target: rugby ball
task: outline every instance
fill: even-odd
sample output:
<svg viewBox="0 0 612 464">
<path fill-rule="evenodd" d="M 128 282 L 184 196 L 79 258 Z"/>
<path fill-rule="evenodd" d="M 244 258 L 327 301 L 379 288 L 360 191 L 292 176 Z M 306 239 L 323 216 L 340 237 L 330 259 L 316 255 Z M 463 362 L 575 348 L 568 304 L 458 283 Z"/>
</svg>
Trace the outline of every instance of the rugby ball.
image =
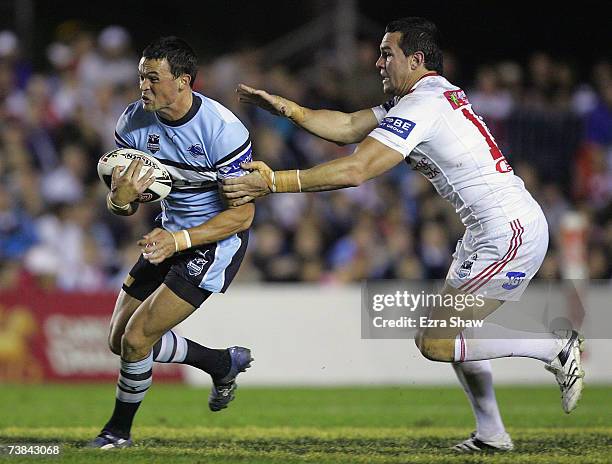
<svg viewBox="0 0 612 464">
<path fill-rule="evenodd" d="M 133 160 L 142 160 L 144 164 L 141 170 L 140 176 L 145 175 L 148 170 L 152 167 L 154 168 L 155 182 L 139 195 L 138 201 L 143 203 L 159 201 L 163 199 L 170 193 L 172 186 L 172 179 L 168 171 L 158 160 L 144 152 L 134 149 L 119 148 L 108 152 L 101 156 L 98 162 L 97 171 L 100 178 L 110 190 L 113 167 L 120 166 L 128 167 Z"/>
</svg>

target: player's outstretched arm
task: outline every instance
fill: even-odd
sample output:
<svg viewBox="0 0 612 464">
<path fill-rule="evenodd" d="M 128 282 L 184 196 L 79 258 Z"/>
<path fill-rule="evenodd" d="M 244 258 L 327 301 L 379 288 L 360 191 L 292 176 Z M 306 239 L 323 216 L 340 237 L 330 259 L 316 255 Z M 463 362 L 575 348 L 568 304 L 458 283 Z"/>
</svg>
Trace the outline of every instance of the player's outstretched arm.
<svg viewBox="0 0 612 464">
<path fill-rule="evenodd" d="M 198 226 L 174 232 L 159 228 L 154 229 L 136 243 L 142 248 L 143 257 L 155 265 L 160 263 L 177 252 L 197 246 L 219 241 L 229 237 L 234 234 L 248 229 L 253 221 L 255 209 L 254 204 L 248 203 L 238 207 L 225 210 L 221 212 L 208 221 Z"/>
<path fill-rule="evenodd" d="M 273 171 L 264 163 L 260 161 L 243 164 L 242 168 L 254 171 L 246 176 L 224 179 L 222 189 L 222 193 L 231 207 L 242 205 L 256 198 L 272 193 L 280 193 L 285 192 L 292 193 L 326 191 L 357 186 L 368 180 L 378 176 L 387 171 L 403 160 L 403 155 L 372 138 L 368 136 L 356 149 L 352 155 L 327 162 L 306 170 Z"/>
<path fill-rule="evenodd" d="M 241 83 L 237 89 L 240 102 L 256 105 L 276 115 L 287 117 L 296 124 L 316 136 L 335 143 L 344 144 L 359 143 L 379 124 L 373 112 L 370 108 L 351 113 L 321 109 L 316 110 L 303 107 L 292 101 L 280 96 L 270 94 L 266 91 L 252 88 Z"/>
</svg>

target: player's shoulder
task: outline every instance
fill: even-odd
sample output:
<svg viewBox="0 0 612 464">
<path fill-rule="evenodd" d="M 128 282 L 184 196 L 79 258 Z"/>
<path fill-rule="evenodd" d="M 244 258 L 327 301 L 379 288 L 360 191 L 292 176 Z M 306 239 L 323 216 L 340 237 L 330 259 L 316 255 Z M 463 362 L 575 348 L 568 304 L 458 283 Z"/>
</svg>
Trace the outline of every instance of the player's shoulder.
<svg viewBox="0 0 612 464">
<path fill-rule="evenodd" d="M 416 84 L 412 91 L 400 99 L 395 106 L 399 110 L 405 108 L 414 111 L 420 110 L 425 112 L 434 114 L 446 109 L 451 109 L 452 105 L 449 105 L 449 98 L 456 94 L 461 94 L 465 97 L 461 89 L 449 82 L 445 77 L 438 75 L 433 75 L 424 78 Z"/>
<path fill-rule="evenodd" d="M 200 98 L 202 102 L 202 106 L 205 111 L 200 111 L 201 117 L 210 118 L 217 121 L 221 124 L 242 124 L 238 117 L 233 112 L 217 101 L 211 98 L 196 92 L 193 93 Z"/>
<path fill-rule="evenodd" d="M 117 131 L 127 131 L 135 127 L 140 127 L 144 125 L 147 125 L 154 121 L 154 116 L 150 113 L 144 110 L 139 100 L 129 104 L 122 113 L 117 122 Z"/>
</svg>

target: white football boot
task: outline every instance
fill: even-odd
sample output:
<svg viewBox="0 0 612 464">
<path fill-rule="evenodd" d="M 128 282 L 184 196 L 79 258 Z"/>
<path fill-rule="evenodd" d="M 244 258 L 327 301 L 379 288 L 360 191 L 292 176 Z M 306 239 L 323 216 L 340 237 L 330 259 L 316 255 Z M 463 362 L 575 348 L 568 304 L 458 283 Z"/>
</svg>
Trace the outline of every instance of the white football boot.
<svg viewBox="0 0 612 464">
<path fill-rule="evenodd" d="M 563 340 L 567 340 L 563 348 L 557 356 L 550 363 L 545 365 L 546 369 L 554 374 L 561 390 L 562 405 L 564 412 L 569 414 L 577 405 L 582 393 L 584 373 L 581 362 L 581 352 L 583 351 L 584 337 L 579 335 L 577 331 L 569 330 L 561 330 L 553 332 Z"/>
<path fill-rule="evenodd" d="M 451 450 L 462 453 L 477 453 L 504 452 L 511 451 L 515 448 L 509 435 L 505 432 L 485 440 L 478 437 L 476 432 L 473 432 L 468 439 L 453 446 Z"/>
</svg>

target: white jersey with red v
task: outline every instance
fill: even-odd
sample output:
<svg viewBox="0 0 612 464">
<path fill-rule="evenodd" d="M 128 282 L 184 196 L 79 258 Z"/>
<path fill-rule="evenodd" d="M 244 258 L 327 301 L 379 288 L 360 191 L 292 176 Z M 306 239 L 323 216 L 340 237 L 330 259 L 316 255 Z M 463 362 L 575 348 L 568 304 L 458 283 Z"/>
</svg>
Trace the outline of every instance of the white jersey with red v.
<svg viewBox="0 0 612 464">
<path fill-rule="evenodd" d="M 525 188 L 522 181 L 513 171 L 481 117 L 475 114 L 464 92 L 436 73 L 428 73 L 416 83 L 408 94 L 401 98 L 397 97 L 380 106 L 372 108 L 380 125 L 368 135 L 401 153 L 413 169 L 417 170 L 431 182 L 441 196 L 452 203 L 466 228 L 475 231 L 483 231 L 515 220 L 535 208 L 535 202 Z"/>
</svg>

